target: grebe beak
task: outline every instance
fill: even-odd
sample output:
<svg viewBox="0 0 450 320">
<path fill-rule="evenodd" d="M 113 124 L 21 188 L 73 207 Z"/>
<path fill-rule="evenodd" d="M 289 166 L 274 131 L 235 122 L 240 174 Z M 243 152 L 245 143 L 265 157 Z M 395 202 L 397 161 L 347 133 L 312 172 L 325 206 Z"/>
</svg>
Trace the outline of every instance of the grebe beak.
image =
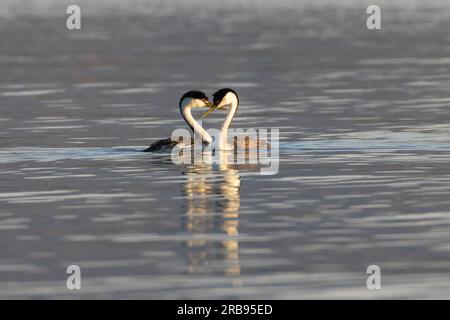
<svg viewBox="0 0 450 320">
<path fill-rule="evenodd" d="M 201 118 L 205 118 L 206 117 L 215 110 L 217 109 L 220 110 L 226 110 L 227 108 L 227 106 L 225 105 L 219 105 L 221 104 L 214 105 L 212 102 L 210 108 L 201 115 Z"/>
<path fill-rule="evenodd" d="M 202 114 L 200 118 L 202 118 L 202 119 L 206 117 L 217 108 L 219 107 L 216 105 L 212 105 L 209 109 Z"/>
</svg>

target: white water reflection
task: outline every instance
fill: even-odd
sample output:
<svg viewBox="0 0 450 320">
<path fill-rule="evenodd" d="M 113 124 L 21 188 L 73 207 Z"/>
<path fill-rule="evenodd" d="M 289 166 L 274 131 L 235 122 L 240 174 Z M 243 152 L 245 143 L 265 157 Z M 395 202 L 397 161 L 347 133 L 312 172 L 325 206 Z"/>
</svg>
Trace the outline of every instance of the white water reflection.
<svg viewBox="0 0 450 320">
<path fill-rule="evenodd" d="M 221 155 L 221 161 L 219 165 L 213 165 L 206 162 L 185 166 L 183 173 L 187 177 L 184 187 L 183 197 L 186 201 L 185 208 L 186 213 L 183 219 L 182 228 L 194 236 L 191 240 L 186 241 L 189 272 L 193 274 L 213 274 L 219 272 L 234 278 L 233 285 L 240 285 L 239 240 L 239 220 L 241 179 L 239 175 L 239 170 L 233 168 L 227 163 L 228 155 L 224 151 Z M 221 232 L 229 236 L 218 243 L 201 237 L 202 234 L 216 233 Z M 199 233 L 200 238 L 195 237 Z"/>
</svg>

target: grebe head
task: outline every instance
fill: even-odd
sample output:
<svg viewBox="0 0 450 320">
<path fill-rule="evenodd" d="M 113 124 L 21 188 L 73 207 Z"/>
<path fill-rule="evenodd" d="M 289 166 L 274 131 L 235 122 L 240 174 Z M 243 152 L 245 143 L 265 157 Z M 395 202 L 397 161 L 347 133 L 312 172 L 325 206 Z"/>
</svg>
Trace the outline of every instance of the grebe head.
<svg viewBox="0 0 450 320">
<path fill-rule="evenodd" d="M 189 91 L 184 94 L 181 98 L 179 104 L 180 111 L 182 116 L 193 132 L 199 133 L 203 141 L 207 143 L 211 143 L 212 139 L 211 137 L 202 126 L 192 115 L 191 110 L 194 108 L 207 108 L 212 107 L 212 104 L 204 93 L 200 91 Z"/>
<path fill-rule="evenodd" d="M 234 102 L 232 101 L 237 101 L 237 104 L 239 104 L 239 99 L 237 93 L 232 89 L 228 88 L 224 88 L 219 90 L 213 94 L 213 106 L 218 109 L 228 109 L 226 108 Z"/>
<path fill-rule="evenodd" d="M 233 89 L 228 88 L 224 88 L 219 90 L 213 94 L 213 99 L 212 106 L 207 111 L 203 113 L 201 117 L 203 118 L 207 116 L 209 114 L 216 109 L 223 110 L 227 110 L 230 105 L 231 107 L 234 103 L 236 111 L 239 104 L 239 98 L 237 94 Z"/>
<path fill-rule="evenodd" d="M 212 105 L 208 98 L 203 92 L 199 91 L 189 91 L 185 93 L 184 93 L 180 100 L 179 104 L 180 108 L 181 109 L 187 106 L 191 108 L 204 108 L 211 107 Z"/>
</svg>

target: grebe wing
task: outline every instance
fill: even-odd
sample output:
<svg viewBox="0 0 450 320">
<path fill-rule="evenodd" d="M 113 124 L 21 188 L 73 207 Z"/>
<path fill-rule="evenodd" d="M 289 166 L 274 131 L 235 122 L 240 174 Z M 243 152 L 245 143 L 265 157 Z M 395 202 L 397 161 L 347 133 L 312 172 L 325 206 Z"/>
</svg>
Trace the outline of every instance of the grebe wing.
<svg viewBox="0 0 450 320">
<path fill-rule="evenodd" d="M 146 152 L 170 152 L 174 146 L 175 146 L 180 142 L 174 141 L 173 141 L 169 138 L 161 140 L 155 142 L 146 149 L 142 151 Z"/>
</svg>

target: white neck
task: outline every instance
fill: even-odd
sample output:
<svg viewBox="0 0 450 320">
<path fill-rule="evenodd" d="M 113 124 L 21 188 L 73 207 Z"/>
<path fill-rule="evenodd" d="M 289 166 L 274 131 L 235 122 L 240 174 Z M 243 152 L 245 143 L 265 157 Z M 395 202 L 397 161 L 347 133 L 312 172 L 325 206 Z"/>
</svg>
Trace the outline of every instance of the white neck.
<svg viewBox="0 0 450 320">
<path fill-rule="evenodd" d="M 238 107 L 238 102 L 237 98 L 234 94 L 230 99 L 231 101 L 228 113 L 226 117 L 222 126 L 221 131 L 220 137 L 218 143 L 219 149 L 223 150 L 227 150 L 229 149 L 228 142 L 228 130 L 234 117 Z"/>
<path fill-rule="evenodd" d="M 195 133 L 199 135 L 204 142 L 208 143 L 212 143 L 212 138 L 194 118 L 191 113 L 192 106 L 189 102 L 185 103 L 182 102 L 181 109 L 181 111 L 185 120 L 194 132 Z"/>
</svg>

